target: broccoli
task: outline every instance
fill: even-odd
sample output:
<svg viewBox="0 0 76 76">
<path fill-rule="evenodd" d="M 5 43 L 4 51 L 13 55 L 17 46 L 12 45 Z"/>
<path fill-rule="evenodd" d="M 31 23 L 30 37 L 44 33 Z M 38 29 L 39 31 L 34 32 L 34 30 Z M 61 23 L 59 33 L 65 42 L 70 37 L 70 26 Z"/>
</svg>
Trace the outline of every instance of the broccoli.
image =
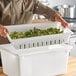
<svg viewBox="0 0 76 76">
<path fill-rule="evenodd" d="M 13 39 L 24 38 L 34 37 L 37 36 L 41 36 L 54 34 L 58 34 L 63 33 L 63 29 L 61 32 L 60 29 L 54 28 L 43 29 L 39 29 L 34 27 L 34 28 L 29 30 L 25 32 L 17 32 L 15 31 L 10 33 L 10 37 Z"/>
</svg>

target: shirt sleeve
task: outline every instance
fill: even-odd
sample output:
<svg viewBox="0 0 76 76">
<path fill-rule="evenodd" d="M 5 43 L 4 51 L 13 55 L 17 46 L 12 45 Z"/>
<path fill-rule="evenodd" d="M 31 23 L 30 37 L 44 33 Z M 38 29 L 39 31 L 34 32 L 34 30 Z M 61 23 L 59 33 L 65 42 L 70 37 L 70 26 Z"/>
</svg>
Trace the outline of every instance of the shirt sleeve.
<svg viewBox="0 0 76 76">
<path fill-rule="evenodd" d="M 0 24 L 2 24 L 2 16 L 4 8 L 4 4 L 0 1 Z"/>
<path fill-rule="evenodd" d="M 55 14 L 58 13 L 60 13 L 55 10 L 49 7 L 44 5 L 40 2 L 38 1 L 36 1 L 34 11 L 35 14 L 37 14 L 45 16 L 45 18 L 50 19 L 53 21 L 55 21 Z"/>
<path fill-rule="evenodd" d="M 8 6 L 4 8 L 2 16 L 2 23 L 3 25 L 7 25 L 11 24 L 11 15 L 10 8 L 11 2 L 7 5 Z"/>
</svg>

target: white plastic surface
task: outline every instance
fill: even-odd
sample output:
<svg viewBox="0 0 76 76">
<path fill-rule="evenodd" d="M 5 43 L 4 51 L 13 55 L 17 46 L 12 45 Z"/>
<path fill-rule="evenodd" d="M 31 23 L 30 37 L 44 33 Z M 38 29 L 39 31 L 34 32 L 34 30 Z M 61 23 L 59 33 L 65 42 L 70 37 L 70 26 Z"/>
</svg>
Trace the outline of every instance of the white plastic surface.
<svg viewBox="0 0 76 76">
<path fill-rule="evenodd" d="M 14 26 L 15 25 L 7 26 L 7 27 L 10 33 L 11 32 L 15 31 L 19 32 L 26 31 L 30 29 L 33 29 L 35 27 L 41 29 L 45 29 L 53 27 L 54 29 L 54 27 L 59 28 L 61 29 L 59 30 L 64 30 L 64 33 L 60 34 L 56 34 L 43 36 L 33 37 L 27 38 L 23 38 L 12 40 L 12 42 L 13 42 L 15 47 L 19 49 L 31 48 L 34 47 L 45 46 L 55 44 L 61 44 L 67 42 L 71 35 L 71 32 L 68 28 L 68 31 L 67 31 L 63 28 L 59 22 L 48 22 L 46 23 L 42 23 L 28 24 L 17 25 L 16 27 L 16 25 Z"/>
<path fill-rule="evenodd" d="M 65 43 L 69 38 L 71 34 L 71 33 L 67 31 L 62 34 L 49 35 L 45 36 L 41 36 L 28 38 L 18 39 L 12 41 L 12 44 L 8 44 L 0 45 L 2 59 L 3 71 L 9 76 L 50 76 L 54 75 L 61 74 L 65 73 L 67 71 L 67 67 L 69 51 L 71 50 L 71 46 L 63 44 L 61 43 Z M 47 23 L 43 23 L 31 24 L 26 24 L 14 26 L 15 25 L 9 26 L 6 27 L 8 28 L 10 32 L 17 31 L 23 31 L 27 30 L 26 31 L 33 28 L 34 27 L 36 27 L 42 29 L 53 27 L 56 27 L 62 29 L 60 30 L 64 29 L 60 26 L 60 23 L 56 22 L 51 22 Z M 57 45 L 52 45 L 52 44 L 56 44 Z"/>
<path fill-rule="evenodd" d="M 50 76 L 55 75 L 62 74 L 66 72 L 67 72 L 67 67 L 68 59 L 69 51 L 70 51 L 72 47 L 68 45 L 62 44 L 63 45 L 59 44 L 61 45 L 57 44 L 59 45 L 53 45 L 40 47 L 25 49 L 16 49 L 12 46 L 8 44 L 6 45 L 4 45 L 0 46 L 0 47 L 2 51 L 1 50 L 2 59 L 3 67 L 3 71 L 9 76 Z"/>
</svg>

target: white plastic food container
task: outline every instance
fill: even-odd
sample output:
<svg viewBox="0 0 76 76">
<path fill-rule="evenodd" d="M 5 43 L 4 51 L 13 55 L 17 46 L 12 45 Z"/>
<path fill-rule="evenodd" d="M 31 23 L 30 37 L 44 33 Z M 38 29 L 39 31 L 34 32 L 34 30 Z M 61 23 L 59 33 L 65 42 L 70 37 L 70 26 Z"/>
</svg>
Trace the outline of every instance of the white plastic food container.
<svg viewBox="0 0 76 76">
<path fill-rule="evenodd" d="M 62 74 L 66 72 L 67 72 L 67 68 L 68 60 L 69 51 L 71 50 L 71 46 L 63 44 L 61 43 L 64 43 L 69 39 L 71 35 L 71 32 L 68 28 L 68 31 L 62 27 L 61 27 L 60 23 L 56 22 L 49 22 L 47 23 L 28 24 L 25 24 L 14 26 L 15 25 L 9 26 L 6 27 L 9 29 L 9 32 L 18 31 L 16 32 L 21 32 L 26 31 L 30 29 L 33 29 L 35 27 L 41 29 L 46 29 L 52 27 L 59 28 L 64 30 L 64 33 L 60 34 L 48 35 L 44 36 L 32 37 L 28 38 L 24 38 L 13 40 L 11 40 L 12 43 L 10 44 L 0 45 L 2 61 L 3 69 L 4 73 L 5 73 L 9 76 L 50 76 L 55 75 Z M 54 44 L 56 45 L 53 45 Z"/>
<path fill-rule="evenodd" d="M 68 61 L 69 51 L 70 51 L 72 47 L 68 45 L 64 44 L 51 45 L 47 46 L 39 47 L 30 48 L 22 49 L 17 49 L 10 44 L 4 44 L 6 45 L 1 45 L 0 47 L 1 51 L 2 61 L 3 69 L 4 73 L 5 73 L 9 76 L 50 76 L 54 75 L 63 74 L 67 72 L 67 67 Z"/>
<path fill-rule="evenodd" d="M 13 42 L 17 49 L 18 47 L 19 49 L 19 47 L 22 48 L 29 48 L 43 46 L 56 44 L 60 44 L 68 42 L 69 39 L 71 35 L 71 31 L 68 29 L 63 28 L 61 24 L 58 22 L 46 22 L 44 23 L 40 23 L 26 24 L 19 25 L 13 26 L 15 25 L 7 26 L 7 27 L 10 33 L 15 31 L 20 32 L 24 32 L 34 28 L 35 27 L 41 29 L 43 29 L 52 28 L 50 27 L 55 28 L 59 28 L 59 29 L 64 31 L 64 32 L 60 34 L 56 34 L 41 36 L 31 37 L 27 38 L 23 38 L 12 40 L 10 41 Z M 17 47 L 17 44 L 19 46 Z"/>
</svg>

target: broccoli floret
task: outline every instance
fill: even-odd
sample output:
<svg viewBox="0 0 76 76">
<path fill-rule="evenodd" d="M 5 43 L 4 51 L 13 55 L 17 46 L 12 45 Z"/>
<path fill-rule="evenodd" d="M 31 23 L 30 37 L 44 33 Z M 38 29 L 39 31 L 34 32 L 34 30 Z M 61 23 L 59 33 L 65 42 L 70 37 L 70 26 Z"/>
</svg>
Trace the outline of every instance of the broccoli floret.
<svg viewBox="0 0 76 76">
<path fill-rule="evenodd" d="M 58 34 L 63 33 L 63 29 L 61 32 L 60 29 L 54 28 L 43 29 L 39 29 L 35 27 L 34 28 L 29 30 L 25 32 L 15 32 L 17 31 L 11 32 L 10 36 L 12 39 L 25 38 L 32 37 L 45 35 Z"/>
</svg>

